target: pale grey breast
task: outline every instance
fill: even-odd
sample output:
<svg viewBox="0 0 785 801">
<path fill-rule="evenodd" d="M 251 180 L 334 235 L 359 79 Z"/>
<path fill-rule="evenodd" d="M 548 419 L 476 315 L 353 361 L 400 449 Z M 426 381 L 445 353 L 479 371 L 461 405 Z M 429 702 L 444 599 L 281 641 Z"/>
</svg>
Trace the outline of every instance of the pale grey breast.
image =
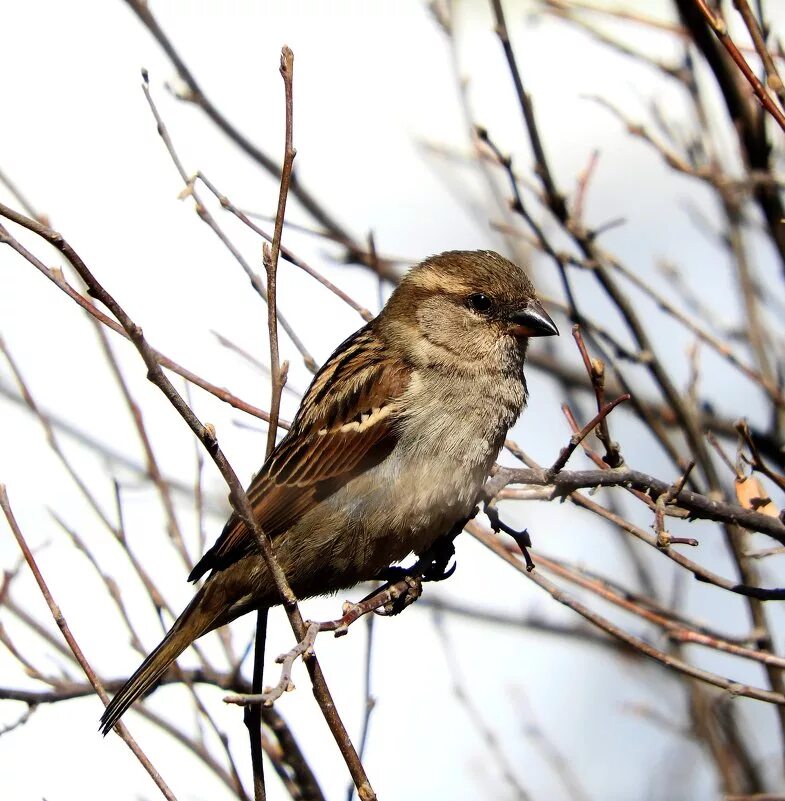
<svg viewBox="0 0 785 801">
<path fill-rule="evenodd" d="M 470 512 L 510 427 L 517 418 L 525 401 L 525 389 L 519 372 L 470 375 L 429 370 L 413 372 L 412 382 L 393 413 L 399 439 L 391 454 L 378 465 L 355 478 L 306 514 L 279 542 L 277 550 L 297 592 L 302 597 L 329 589 L 335 590 L 369 578 L 388 565 L 404 560 L 411 552 L 420 554 Z M 477 383 L 486 384 L 483 392 L 477 392 Z"/>
<path fill-rule="evenodd" d="M 508 429 L 516 420 L 525 401 L 525 389 L 519 376 L 494 374 L 493 379 L 474 376 L 440 374 L 430 370 L 415 372 L 401 406 L 407 410 L 396 421 L 399 436 L 397 446 L 386 460 L 350 483 L 327 501 L 329 505 L 347 514 L 360 534 L 354 545 L 368 563 L 387 564 L 404 559 L 410 552 L 421 553 L 458 521 L 468 515 L 503 443 Z M 477 382 L 488 384 L 485 392 L 477 392 Z"/>
</svg>

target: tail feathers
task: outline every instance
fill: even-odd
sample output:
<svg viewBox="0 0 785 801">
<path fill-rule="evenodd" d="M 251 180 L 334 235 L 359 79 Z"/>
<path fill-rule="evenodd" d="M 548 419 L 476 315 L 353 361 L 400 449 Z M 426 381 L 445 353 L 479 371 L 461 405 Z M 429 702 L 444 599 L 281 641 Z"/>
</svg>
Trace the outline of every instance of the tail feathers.
<svg viewBox="0 0 785 801">
<path fill-rule="evenodd" d="M 118 692 L 107 706 L 100 720 L 100 730 L 104 736 L 112 729 L 119 719 L 136 700 L 152 687 L 174 661 L 193 641 L 212 628 L 212 620 L 201 620 L 204 616 L 195 606 L 199 598 L 198 594 L 194 600 L 178 619 L 159 645 L 151 653 Z"/>
</svg>

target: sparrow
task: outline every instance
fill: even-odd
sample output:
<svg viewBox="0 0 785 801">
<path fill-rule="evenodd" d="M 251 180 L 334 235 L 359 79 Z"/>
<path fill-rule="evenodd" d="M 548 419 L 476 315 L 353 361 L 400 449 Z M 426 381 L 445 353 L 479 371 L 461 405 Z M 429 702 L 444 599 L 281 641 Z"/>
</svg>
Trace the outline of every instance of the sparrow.
<svg viewBox="0 0 785 801">
<path fill-rule="evenodd" d="M 341 344 L 315 376 L 288 431 L 251 482 L 247 492 L 255 515 L 298 599 L 333 593 L 374 577 L 412 553 L 419 555 L 471 513 L 508 432 L 526 403 L 527 391 L 523 370 L 529 338 L 559 334 L 524 270 L 492 251 L 450 251 L 427 259 L 407 272 L 379 315 Z M 250 531 L 232 514 L 219 538 L 189 573 L 189 581 L 208 577 L 164 638 L 110 702 L 100 721 L 105 735 L 132 703 L 154 684 L 180 654 L 198 638 L 248 612 L 280 603 L 278 593 Z"/>
</svg>

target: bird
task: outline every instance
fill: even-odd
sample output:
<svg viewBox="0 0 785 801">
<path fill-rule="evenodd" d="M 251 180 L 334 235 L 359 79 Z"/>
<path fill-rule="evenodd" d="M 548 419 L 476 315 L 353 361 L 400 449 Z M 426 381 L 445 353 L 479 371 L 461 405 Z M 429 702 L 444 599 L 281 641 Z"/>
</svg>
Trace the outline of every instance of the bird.
<svg viewBox="0 0 785 801">
<path fill-rule="evenodd" d="M 528 392 L 523 370 L 529 338 L 559 334 L 524 270 L 496 252 L 482 251 L 448 251 L 425 259 L 403 277 L 378 315 L 339 345 L 313 379 L 289 428 L 246 490 L 255 516 L 296 596 L 300 599 L 334 593 L 375 577 L 413 553 L 419 555 L 471 513 L 507 435 L 526 403 Z M 182 652 L 199 637 L 251 611 L 279 604 L 280 598 L 253 535 L 234 513 L 216 541 L 196 564 L 188 577 L 191 582 L 210 574 L 164 638 L 107 705 L 99 726 L 105 735 L 135 700 L 148 691 Z"/>
</svg>

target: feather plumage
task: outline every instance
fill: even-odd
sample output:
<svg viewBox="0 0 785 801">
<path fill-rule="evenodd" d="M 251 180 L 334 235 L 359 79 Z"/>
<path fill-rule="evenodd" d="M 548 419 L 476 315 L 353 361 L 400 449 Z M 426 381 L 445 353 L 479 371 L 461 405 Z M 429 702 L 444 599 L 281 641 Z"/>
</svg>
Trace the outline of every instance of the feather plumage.
<svg viewBox="0 0 785 801">
<path fill-rule="evenodd" d="M 248 493 L 255 517 L 263 531 L 273 540 L 289 529 L 293 523 L 325 497 L 333 493 L 358 474 L 381 462 L 393 449 L 397 440 L 395 424 L 396 404 L 405 391 L 412 371 L 406 364 L 367 357 L 384 350 L 371 322 L 339 346 L 314 379 L 288 432 L 252 481 Z M 192 570 L 188 580 L 197 580 L 209 570 L 224 568 L 255 548 L 252 535 L 236 515 L 232 515 L 219 538 Z M 328 391 L 332 402 L 327 408 L 321 401 Z"/>
<path fill-rule="evenodd" d="M 254 513 L 295 593 L 301 598 L 337 591 L 373 577 L 383 567 L 425 550 L 469 513 L 507 433 L 526 401 L 523 367 L 528 337 L 557 333 L 523 271 L 497 254 L 481 251 L 443 253 L 416 266 L 401 282 L 378 317 L 341 344 L 312 381 L 290 430 L 252 481 L 248 493 Z M 162 641 L 107 706 L 100 725 L 105 734 L 132 703 L 158 680 L 170 665 L 195 639 L 251 610 L 278 604 L 279 595 L 246 525 L 233 514 L 217 541 L 190 572 L 192 581 L 211 573 Z"/>
</svg>

